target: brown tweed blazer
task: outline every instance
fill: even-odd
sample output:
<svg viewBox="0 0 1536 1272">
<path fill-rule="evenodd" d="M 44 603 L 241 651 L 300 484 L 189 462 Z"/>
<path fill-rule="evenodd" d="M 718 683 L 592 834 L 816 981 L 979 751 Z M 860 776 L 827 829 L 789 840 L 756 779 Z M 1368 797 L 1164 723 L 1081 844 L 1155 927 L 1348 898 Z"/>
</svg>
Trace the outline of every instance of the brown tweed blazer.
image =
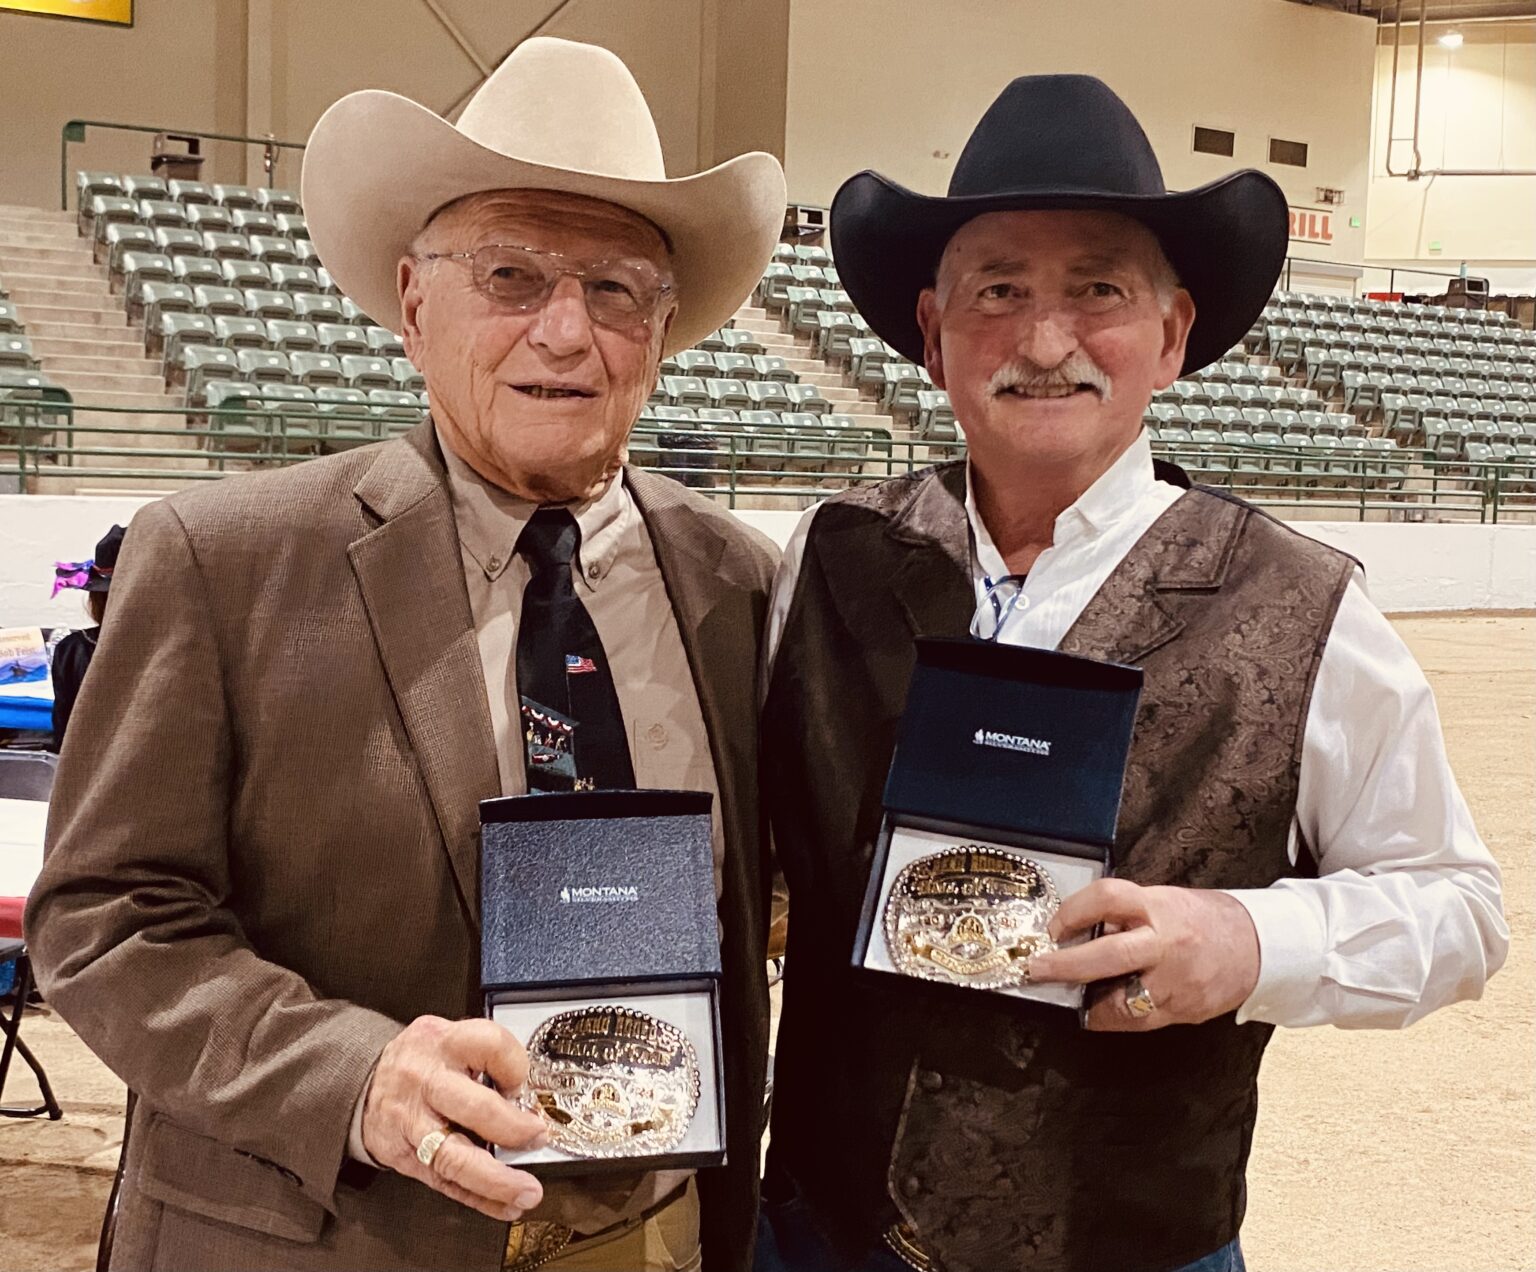
<svg viewBox="0 0 1536 1272">
<path fill-rule="evenodd" d="M 441 456 L 429 423 L 404 438 L 265 475 L 231 479 L 148 506 L 133 520 L 114 582 L 112 609 L 67 736 L 52 804 L 45 865 L 26 913 L 27 934 L 46 997 L 138 1095 L 112 1266 L 129 1269 L 498 1269 L 507 1229 L 403 1177 L 358 1166 L 345 1156 L 351 1111 L 377 1054 L 403 1023 L 425 1012 L 453 1018 L 477 1014 L 477 801 L 499 793 L 492 730 Z M 727 847 L 721 904 L 731 1166 L 700 1173 L 707 1269 L 747 1269 L 754 1235 L 768 1011 L 763 974 L 768 886 L 756 784 L 754 673 L 775 549 L 714 504 L 665 478 L 630 470 L 692 668 L 720 784 Z"/>
</svg>

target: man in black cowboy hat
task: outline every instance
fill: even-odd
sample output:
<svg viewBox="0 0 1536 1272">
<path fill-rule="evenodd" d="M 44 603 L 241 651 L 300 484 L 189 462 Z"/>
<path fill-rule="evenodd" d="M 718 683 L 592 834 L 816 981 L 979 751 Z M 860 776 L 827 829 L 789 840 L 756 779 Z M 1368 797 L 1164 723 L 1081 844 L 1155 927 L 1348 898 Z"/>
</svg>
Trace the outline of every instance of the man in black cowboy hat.
<svg viewBox="0 0 1536 1272">
<path fill-rule="evenodd" d="M 792 906 L 759 1270 L 943 1268 L 943 1272 L 1211 1272 L 1242 1267 L 1238 1245 L 1261 1054 L 1275 1023 L 1400 1027 L 1449 1002 L 1476 996 L 1508 948 L 1497 872 L 1448 769 L 1430 690 L 1410 654 L 1364 595 L 1354 561 L 1153 459 L 1140 421 L 1154 393 L 1227 353 L 1264 307 L 1286 251 L 1286 199 L 1266 175 L 1243 171 L 1190 193 L 1169 193 L 1141 127 L 1107 86 L 1084 75 L 1017 79 L 989 110 L 964 150 L 946 198 L 922 198 L 869 171 L 847 181 L 832 204 L 832 240 L 843 282 L 876 331 L 948 389 L 970 458 L 836 496 L 806 516 L 786 552 L 773 603 L 763 728 L 765 791 Z M 1114 847 L 1114 874 L 1066 898 L 1050 926 L 1060 942 L 1104 924 L 1106 934 L 1033 958 L 1034 982 L 1093 983 L 1086 1023 L 1022 1014 L 1002 996 L 919 997 L 849 967 L 915 636 L 967 633 L 1142 667 L 1145 678 Z"/>
</svg>

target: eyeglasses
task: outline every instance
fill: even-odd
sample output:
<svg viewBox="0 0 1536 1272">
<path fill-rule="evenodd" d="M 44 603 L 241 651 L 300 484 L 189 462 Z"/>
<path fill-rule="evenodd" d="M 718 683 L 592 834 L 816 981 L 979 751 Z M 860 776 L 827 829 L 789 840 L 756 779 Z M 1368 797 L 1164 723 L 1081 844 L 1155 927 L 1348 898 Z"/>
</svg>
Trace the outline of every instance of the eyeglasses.
<svg viewBox="0 0 1536 1272">
<path fill-rule="evenodd" d="M 970 622 L 970 634 L 977 639 L 995 642 L 1015 612 L 1028 607 L 1029 602 L 1024 592 L 1025 577 L 1017 575 L 1008 575 L 994 583 L 986 579 L 986 590 Z"/>
<path fill-rule="evenodd" d="M 568 275 L 581 281 L 587 313 L 594 323 L 622 330 L 647 324 L 673 289 L 657 269 L 644 261 L 623 259 L 581 262 L 559 254 L 516 245 L 490 244 L 468 252 L 423 254 L 420 261 L 469 260 L 475 289 L 502 307 L 518 313 L 532 312 L 546 304 L 558 281 Z"/>
</svg>

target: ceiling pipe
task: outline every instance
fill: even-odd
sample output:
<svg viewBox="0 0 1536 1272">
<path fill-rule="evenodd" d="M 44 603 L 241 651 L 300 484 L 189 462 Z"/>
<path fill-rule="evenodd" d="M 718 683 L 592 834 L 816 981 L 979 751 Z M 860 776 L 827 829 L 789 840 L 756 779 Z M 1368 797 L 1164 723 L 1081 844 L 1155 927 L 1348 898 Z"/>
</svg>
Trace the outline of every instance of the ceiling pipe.
<svg viewBox="0 0 1536 1272">
<path fill-rule="evenodd" d="M 1420 0 L 1420 16 L 1415 24 L 1418 28 L 1416 78 L 1412 143 L 1414 163 L 1408 171 L 1396 171 L 1392 165 L 1392 147 L 1395 140 L 1395 107 L 1397 92 L 1402 20 L 1402 3 L 1398 0 L 1394 7 L 1392 68 L 1389 99 L 1388 139 L 1384 167 L 1387 176 L 1415 181 L 1425 177 L 1497 176 L 1536 177 L 1536 170 L 1438 168 L 1423 170 L 1419 143 L 1420 135 L 1424 34 L 1424 26 L 1435 24 L 1435 20 L 1424 20 L 1425 0 Z"/>
</svg>

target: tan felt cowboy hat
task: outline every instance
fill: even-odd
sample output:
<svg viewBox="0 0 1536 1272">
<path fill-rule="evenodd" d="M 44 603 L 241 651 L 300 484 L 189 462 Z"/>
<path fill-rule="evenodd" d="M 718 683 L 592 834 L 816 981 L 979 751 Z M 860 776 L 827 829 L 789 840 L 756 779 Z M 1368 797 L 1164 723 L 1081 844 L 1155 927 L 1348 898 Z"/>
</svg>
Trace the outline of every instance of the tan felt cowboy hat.
<svg viewBox="0 0 1536 1272">
<path fill-rule="evenodd" d="M 302 171 L 302 197 L 310 239 L 337 285 L 379 323 L 398 332 L 401 322 L 396 283 L 397 262 L 436 211 L 466 194 L 495 189 L 540 189 L 588 196 L 628 208 L 654 223 L 670 240 L 678 310 L 665 347 L 666 354 L 691 346 L 727 321 L 759 282 L 782 228 L 787 188 L 776 158 L 760 151 L 741 155 L 699 174 L 667 180 L 657 130 L 639 86 L 617 55 L 596 46 L 537 36 L 519 45 L 472 96 L 456 125 L 403 96 L 380 90 L 355 91 L 336 102 L 320 117 L 309 139 Z"/>
</svg>

